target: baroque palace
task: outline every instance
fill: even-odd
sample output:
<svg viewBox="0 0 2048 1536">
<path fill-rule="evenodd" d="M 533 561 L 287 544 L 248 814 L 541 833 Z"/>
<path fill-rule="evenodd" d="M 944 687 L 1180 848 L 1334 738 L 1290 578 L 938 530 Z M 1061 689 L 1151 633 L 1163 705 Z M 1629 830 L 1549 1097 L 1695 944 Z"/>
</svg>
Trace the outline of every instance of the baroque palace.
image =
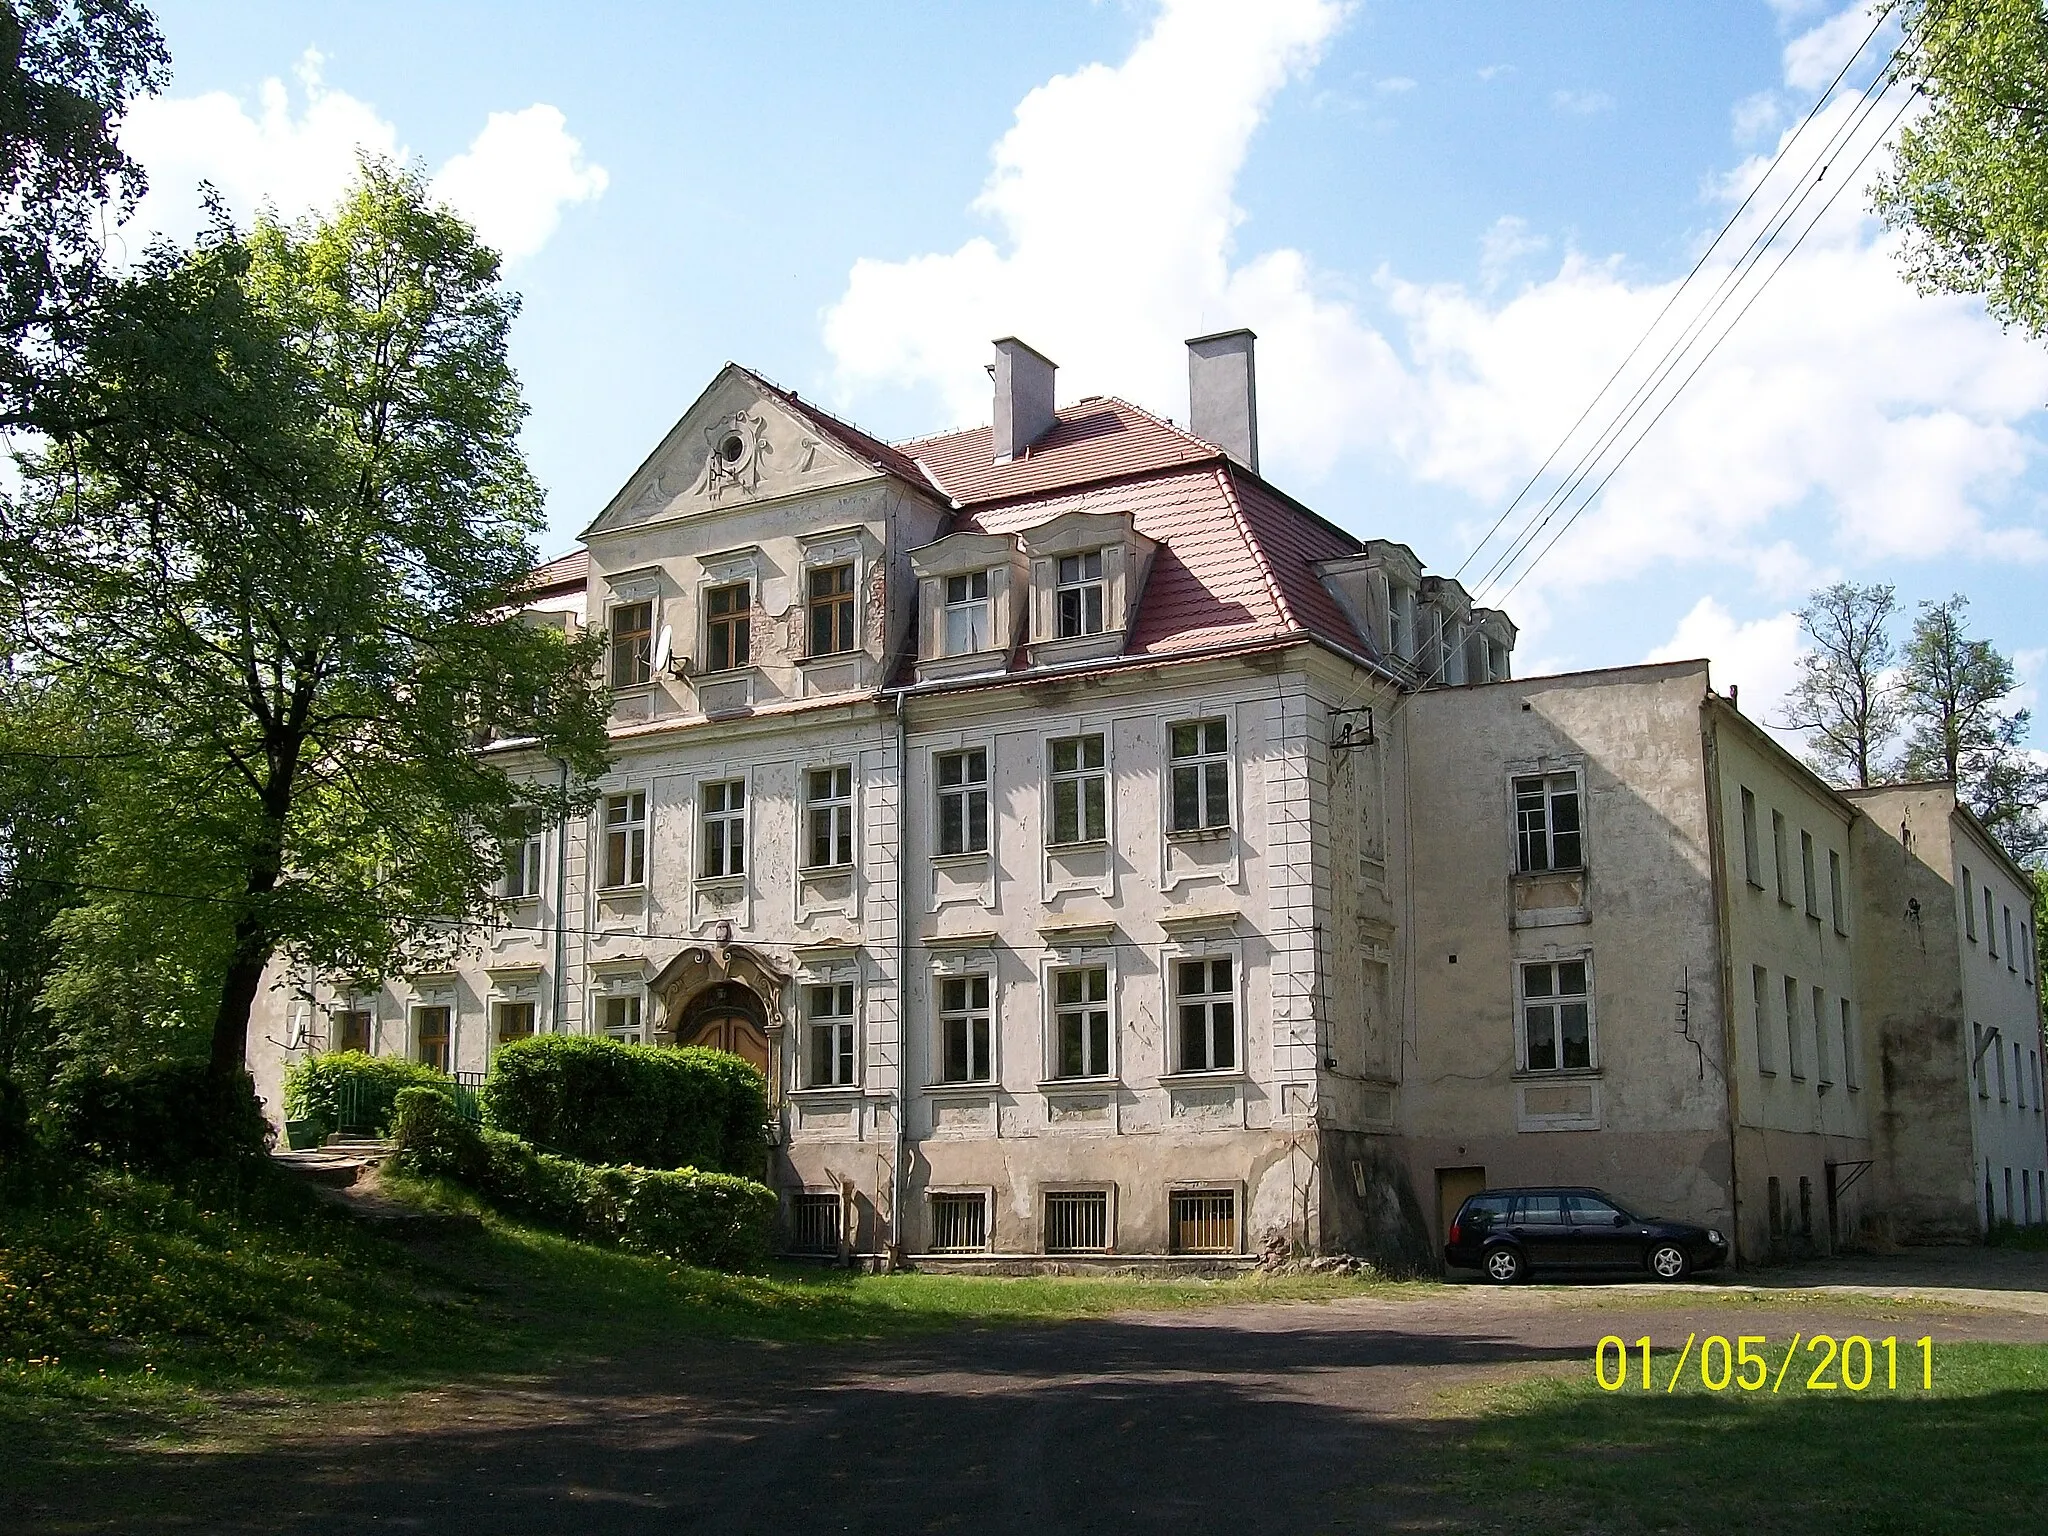
<svg viewBox="0 0 2048 1536">
<path fill-rule="evenodd" d="M 260 1000 L 254 1070 L 274 1114 L 284 1065 L 308 1051 L 356 1047 L 481 1073 L 499 1043 L 541 1030 L 731 1049 L 766 1071 L 786 1248 L 948 1264 L 1031 1256 L 1252 1254 L 1277 1244 L 1430 1263 L 1449 1212 L 1482 1184 L 1598 1184 L 1634 1207 L 1722 1227 L 1744 1260 L 1855 1240 L 1972 1237 L 1992 1219 L 2048 1220 L 2040 1022 L 2026 880 L 1941 783 L 1842 794 L 1817 779 L 1712 688 L 1704 661 L 1518 679 L 1513 624 L 1395 542 L 1355 538 L 1260 476 L 1253 335 L 1240 330 L 1190 341 L 1187 426 L 1107 396 L 1055 406 L 1054 364 L 1015 338 L 996 342 L 991 425 L 890 445 L 738 366 L 726 366 L 532 595 L 531 621 L 607 633 L 615 763 L 589 816 L 508 840 L 499 926 L 449 967 L 361 992 L 279 966 Z M 513 742 L 495 748 L 516 775 L 559 771 Z"/>
</svg>

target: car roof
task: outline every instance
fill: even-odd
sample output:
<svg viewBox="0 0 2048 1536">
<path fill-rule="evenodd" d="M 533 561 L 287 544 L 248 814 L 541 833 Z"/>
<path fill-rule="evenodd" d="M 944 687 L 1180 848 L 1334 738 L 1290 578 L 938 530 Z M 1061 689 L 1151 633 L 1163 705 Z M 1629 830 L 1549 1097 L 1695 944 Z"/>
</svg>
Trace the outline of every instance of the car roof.
<svg viewBox="0 0 2048 1536">
<path fill-rule="evenodd" d="M 1540 1194 L 1582 1194 L 1595 1196 L 1610 1201 L 1616 1201 L 1615 1197 L 1596 1187 L 1584 1186 L 1505 1186 L 1485 1188 L 1467 1199 L 1475 1199 L 1496 1196 Z"/>
</svg>

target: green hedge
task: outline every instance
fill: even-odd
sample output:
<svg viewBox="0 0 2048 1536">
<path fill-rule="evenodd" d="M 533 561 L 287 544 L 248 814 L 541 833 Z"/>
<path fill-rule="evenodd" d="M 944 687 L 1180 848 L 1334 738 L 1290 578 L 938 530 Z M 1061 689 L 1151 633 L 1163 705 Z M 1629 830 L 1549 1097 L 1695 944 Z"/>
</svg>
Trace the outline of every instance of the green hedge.
<svg viewBox="0 0 2048 1536">
<path fill-rule="evenodd" d="M 399 1094 L 393 1130 L 399 1169 L 416 1177 L 446 1177 L 475 1189 L 495 1206 L 511 1214 L 588 1239 L 664 1255 L 701 1266 L 729 1271 L 758 1268 L 768 1257 L 777 1199 L 771 1190 L 744 1178 L 692 1169 L 662 1170 L 595 1165 L 538 1150 L 507 1131 L 474 1127 L 461 1118 L 450 1099 L 430 1089 L 413 1088 Z"/>
<path fill-rule="evenodd" d="M 634 1046 L 592 1036 L 543 1035 L 512 1042 L 498 1050 L 480 1097 L 485 1124 L 556 1152 L 589 1163 L 661 1168 L 689 1167 L 752 1177 L 763 1171 L 766 1086 L 759 1069 L 729 1053 L 697 1047 L 678 1049 Z"/>
<path fill-rule="evenodd" d="M 260 1156 L 268 1149 L 271 1134 L 249 1076 L 243 1072 L 226 1079 L 212 1076 L 205 1062 L 165 1061 L 129 1067 L 102 1061 L 74 1061 L 52 1083 L 48 1121 L 52 1145 L 58 1152 L 102 1163 L 164 1171 Z"/>
<path fill-rule="evenodd" d="M 355 1085 L 354 1103 L 362 1125 L 349 1128 L 380 1136 L 389 1134 L 395 1100 L 400 1092 L 411 1087 L 427 1087 L 452 1095 L 453 1080 L 428 1065 L 398 1057 L 374 1056 L 357 1050 L 313 1055 L 288 1067 L 284 1079 L 284 1108 L 287 1119 L 318 1121 L 330 1130 L 343 1129 L 341 1107 L 344 1084 Z"/>
</svg>

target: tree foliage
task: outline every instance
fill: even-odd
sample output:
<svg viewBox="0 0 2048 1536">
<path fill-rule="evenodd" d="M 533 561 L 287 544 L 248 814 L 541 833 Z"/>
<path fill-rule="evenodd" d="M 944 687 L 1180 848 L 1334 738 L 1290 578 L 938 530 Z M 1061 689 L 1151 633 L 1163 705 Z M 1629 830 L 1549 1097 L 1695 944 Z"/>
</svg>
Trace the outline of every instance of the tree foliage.
<svg viewBox="0 0 2048 1536">
<path fill-rule="evenodd" d="M 605 761 L 604 708 L 593 645 L 523 622 L 514 607 L 532 563 L 542 501 L 517 447 L 525 407 L 505 347 L 517 300 L 500 284 L 497 260 L 411 171 L 369 161 L 333 216 L 287 226 L 266 218 L 243 237 L 221 216 L 191 252 L 160 244 L 101 297 L 85 335 L 72 427 L 26 463 L 29 496 L 0 546 L 0 589 L 34 672 L 94 703 L 123 750 L 104 765 L 91 845 L 80 862 L 85 897 L 59 921 L 67 952 L 52 993 L 75 1004 L 123 996 L 122 978 L 139 974 L 207 1032 L 215 1072 L 239 1072 L 259 978 L 274 955 L 352 977 L 382 976 L 449 947 L 460 922 L 487 918 L 499 829 L 516 807 L 565 816 Z M 563 773 L 540 784 L 513 783 L 483 742 L 514 737 L 562 760 Z"/>
<path fill-rule="evenodd" d="M 1882 777 L 1889 748 L 1899 729 L 1899 706 L 1890 673 L 1897 659 L 1889 628 L 1898 604 L 1893 586 L 1839 583 L 1813 593 L 1799 614 L 1802 630 L 1813 646 L 1798 656 L 1799 677 L 1787 702 L 1786 727 L 1811 732 L 1807 761 L 1826 778 L 1864 788 Z"/>
<path fill-rule="evenodd" d="M 1901 132 L 1892 169 L 1875 184 L 1875 203 L 1884 219 L 1904 234 L 1903 258 L 1907 272 L 1922 290 L 1982 295 L 1992 316 L 2037 338 L 2048 333 L 2048 23 L 2039 0 L 1895 0 L 1910 42 L 1900 72 L 1925 98 L 1928 109 Z"/>
<path fill-rule="evenodd" d="M 2030 712 L 1998 708 L 2016 687 L 2012 663 L 1987 641 L 1970 637 L 1966 625 L 1967 599 L 1958 593 L 1943 602 L 1922 602 L 1903 656 L 1899 693 L 1908 729 L 1901 767 L 1908 777 L 1950 779 L 1958 795 L 2017 860 L 2031 863 L 2048 847 L 2048 831 L 2043 828 L 2042 804 L 2048 797 L 2048 771 L 2036 766 L 2023 747 Z"/>
</svg>

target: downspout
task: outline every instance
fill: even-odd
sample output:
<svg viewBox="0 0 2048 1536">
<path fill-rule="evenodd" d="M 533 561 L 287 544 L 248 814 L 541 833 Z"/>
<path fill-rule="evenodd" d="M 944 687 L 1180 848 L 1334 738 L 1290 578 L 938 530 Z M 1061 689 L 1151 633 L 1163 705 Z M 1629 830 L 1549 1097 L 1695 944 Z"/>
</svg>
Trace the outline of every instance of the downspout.
<svg viewBox="0 0 2048 1536">
<path fill-rule="evenodd" d="M 898 1063 L 894 1094 L 895 1137 L 889 1230 L 888 1268 L 894 1270 L 901 1262 L 903 1235 L 902 1212 L 905 1195 L 907 1140 L 907 1081 L 910 1035 L 908 974 L 910 958 L 908 859 L 905 843 L 909 821 L 907 806 L 908 780 L 907 722 L 905 695 L 900 690 L 895 697 L 898 792 L 898 822 L 896 848 Z"/>
<path fill-rule="evenodd" d="M 1721 1007 L 1730 1167 L 1730 1267 L 1739 1270 L 1743 1262 L 1739 1171 L 1740 1081 L 1735 1040 L 1735 986 L 1731 940 L 1731 904 L 1727 876 L 1726 835 L 1717 730 L 1712 715 L 1712 694 L 1702 704 L 1701 731 L 1707 805 L 1710 879 L 1715 916 L 1717 958 L 1721 974 Z"/>
<path fill-rule="evenodd" d="M 562 1013 L 566 943 L 566 876 L 568 823 L 566 818 L 558 823 L 553 932 L 554 960 L 552 970 L 552 993 L 550 1017 L 550 1033 L 564 1033 Z M 558 758 L 558 786 L 565 798 L 570 768 L 565 758 Z"/>
</svg>

